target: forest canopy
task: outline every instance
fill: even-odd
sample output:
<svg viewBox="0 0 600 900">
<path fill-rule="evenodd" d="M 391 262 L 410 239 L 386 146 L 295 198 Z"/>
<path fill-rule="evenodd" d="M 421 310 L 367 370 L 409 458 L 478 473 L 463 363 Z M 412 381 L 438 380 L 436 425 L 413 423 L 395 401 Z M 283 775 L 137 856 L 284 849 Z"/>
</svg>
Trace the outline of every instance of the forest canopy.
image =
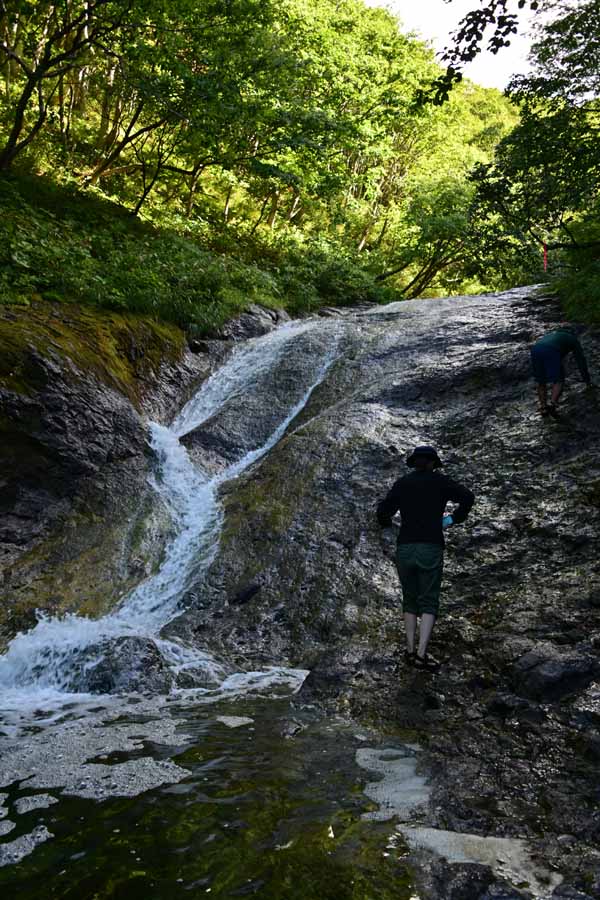
<svg viewBox="0 0 600 900">
<path fill-rule="evenodd" d="M 507 160 L 520 139 L 528 147 L 532 105 L 522 100 L 525 85 L 515 90 L 524 118 L 507 98 L 466 81 L 455 86 L 442 106 L 420 102 L 424 89 L 445 73 L 425 44 L 403 33 L 401 23 L 386 10 L 349 0 L 73 0 L 12 2 L 0 0 L 0 185 L 4 210 L 0 283 L 0 302 L 27 302 L 32 295 L 148 311 L 206 331 L 253 300 L 302 312 L 323 305 L 494 289 L 540 276 L 539 235 L 512 227 L 522 210 L 507 210 L 493 198 L 501 178 L 521 177 Z M 556 100 L 547 95 L 535 128 Z M 568 129 L 589 128 L 572 117 Z"/>
</svg>

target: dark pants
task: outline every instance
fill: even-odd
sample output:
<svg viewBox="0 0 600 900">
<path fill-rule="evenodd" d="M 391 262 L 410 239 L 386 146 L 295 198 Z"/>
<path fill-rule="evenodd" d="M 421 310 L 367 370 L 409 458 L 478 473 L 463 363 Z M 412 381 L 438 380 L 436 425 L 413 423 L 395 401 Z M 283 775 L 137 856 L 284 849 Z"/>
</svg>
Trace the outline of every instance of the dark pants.
<svg viewBox="0 0 600 900">
<path fill-rule="evenodd" d="M 555 383 L 564 382 L 565 378 L 565 373 L 560 353 L 556 348 L 542 344 L 535 344 L 530 350 L 533 374 L 536 381 L 539 384 Z"/>
<path fill-rule="evenodd" d="M 439 601 L 443 569 L 443 546 L 439 544 L 426 543 L 397 544 L 396 557 L 396 563 L 402 588 L 403 600 L 403 612 L 412 613 L 419 616 L 427 612 L 437 617 L 439 610 Z"/>
</svg>

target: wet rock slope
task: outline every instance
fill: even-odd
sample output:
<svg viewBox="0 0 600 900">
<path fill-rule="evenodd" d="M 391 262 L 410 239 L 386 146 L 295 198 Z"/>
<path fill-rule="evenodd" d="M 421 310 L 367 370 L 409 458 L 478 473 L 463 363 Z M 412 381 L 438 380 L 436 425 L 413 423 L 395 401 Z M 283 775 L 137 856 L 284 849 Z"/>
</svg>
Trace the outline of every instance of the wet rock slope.
<svg viewBox="0 0 600 900">
<path fill-rule="evenodd" d="M 181 330 L 140 317 L 100 311 L 76 305 L 33 301 L 28 307 L 0 307 L 0 651 L 17 631 L 29 628 L 36 622 L 35 609 L 49 614 L 79 611 L 92 616 L 107 610 L 139 580 L 150 573 L 161 550 L 161 515 L 147 481 L 152 462 L 147 452 L 146 416 L 161 421 L 172 417 L 175 409 L 211 368 L 207 354 L 189 352 Z"/>
<path fill-rule="evenodd" d="M 223 533 L 215 560 L 185 597 L 184 610 L 165 630 L 166 636 L 183 639 L 248 669 L 277 661 L 311 669 L 299 697 L 397 731 L 412 733 L 424 747 L 433 792 L 428 825 L 457 832 L 528 839 L 541 858 L 566 876 L 555 897 L 600 897 L 598 764 L 600 759 L 600 567 L 597 538 L 600 515 L 599 399 L 585 391 L 575 371 L 569 376 L 560 422 L 540 419 L 529 371 L 528 342 L 561 320 L 554 302 L 526 288 L 499 295 L 412 302 L 323 320 L 319 341 L 336 347 L 335 360 L 284 438 L 261 461 L 224 487 Z M 468 523 L 449 532 L 442 613 L 433 648 L 446 662 L 437 676 L 417 675 L 404 667 L 397 652 L 401 642 L 399 594 L 390 545 L 374 518 L 375 504 L 405 467 L 406 452 L 417 443 L 435 443 L 451 475 L 473 488 L 478 500 Z M 261 409 L 241 426 L 242 397 L 185 438 L 193 458 L 217 471 L 244 449 L 244 429 L 261 429 L 281 391 L 294 389 L 294 361 L 289 358 L 258 387 Z M 477 898 L 477 871 L 444 873 L 428 867 L 430 896 Z M 600 339 L 590 330 L 581 337 L 595 380 L 600 369 Z"/>
</svg>

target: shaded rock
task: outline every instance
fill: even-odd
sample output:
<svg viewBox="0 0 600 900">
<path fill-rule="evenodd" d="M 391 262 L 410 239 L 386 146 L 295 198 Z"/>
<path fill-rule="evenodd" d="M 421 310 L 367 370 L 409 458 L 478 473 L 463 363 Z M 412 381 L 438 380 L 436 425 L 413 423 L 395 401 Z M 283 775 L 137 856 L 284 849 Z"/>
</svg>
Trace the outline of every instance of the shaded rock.
<svg viewBox="0 0 600 900">
<path fill-rule="evenodd" d="M 239 590 L 231 599 L 230 603 L 237 605 L 241 605 L 246 603 L 261 591 L 261 584 L 255 583 Z"/>
<path fill-rule="evenodd" d="M 530 900 L 531 895 L 527 892 L 521 892 L 507 885 L 503 885 L 498 882 L 492 885 L 480 895 L 475 897 L 474 900 Z"/>
<path fill-rule="evenodd" d="M 524 698 L 508 693 L 495 693 L 488 701 L 486 705 L 486 711 L 491 714 L 503 717 L 516 717 L 530 721 L 543 721 L 546 717 L 545 712 L 532 702 Z"/>
<path fill-rule="evenodd" d="M 192 353 L 209 353 L 211 350 L 212 342 L 191 337 L 188 341 L 188 346 Z"/>
<path fill-rule="evenodd" d="M 231 340 L 241 340 L 259 336 L 266 334 L 282 323 L 290 320 L 289 315 L 283 310 L 273 310 L 253 303 L 248 310 L 235 319 L 228 322 L 220 328 L 215 337 Z"/>
<path fill-rule="evenodd" d="M 307 727 L 302 723 L 297 721 L 293 719 L 285 723 L 281 731 L 282 736 L 286 739 L 291 739 L 303 731 Z"/>
<path fill-rule="evenodd" d="M 434 864 L 433 871 L 438 896 L 450 900 L 478 900 L 495 879 L 491 870 L 488 866 L 475 863 L 448 863 L 440 859 Z"/>
<path fill-rule="evenodd" d="M 315 698 L 331 698 L 340 695 L 343 691 L 352 681 L 352 673 L 345 669 L 332 670 L 325 668 L 323 669 L 313 669 L 304 681 L 299 693 L 299 697 L 304 700 L 309 700 Z"/>
<path fill-rule="evenodd" d="M 573 653 L 561 655 L 556 652 L 552 653 L 545 649 L 531 651 L 520 658 L 513 666 L 512 674 L 516 689 L 522 695 L 533 699 L 554 700 L 586 686 L 592 681 L 600 669 L 597 660 L 584 652 L 580 654 Z"/>
<path fill-rule="evenodd" d="M 597 732 L 587 734 L 583 734 L 581 740 L 582 752 L 589 759 L 600 762 L 600 734 Z"/>
<path fill-rule="evenodd" d="M 342 311 L 338 308 L 334 307 L 322 307 L 318 310 L 317 315 L 324 318 L 338 318 L 343 315 Z"/>
<path fill-rule="evenodd" d="M 168 693 L 174 682 L 174 677 L 154 642 L 148 638 L 124 636 L 108 640 L 88 648 L 79 654 L 73 667 L 72 689 L 83 692 L 120 694 L 133 692 Z"/>
<path fill-rule="evenodd" d="M 597 894 L 593 895 L 583 892 L 572 887 L 560 885 L 553 893 L 552 896 L 553 900 L 592 900 L 599 895 Z"/>
</svg>

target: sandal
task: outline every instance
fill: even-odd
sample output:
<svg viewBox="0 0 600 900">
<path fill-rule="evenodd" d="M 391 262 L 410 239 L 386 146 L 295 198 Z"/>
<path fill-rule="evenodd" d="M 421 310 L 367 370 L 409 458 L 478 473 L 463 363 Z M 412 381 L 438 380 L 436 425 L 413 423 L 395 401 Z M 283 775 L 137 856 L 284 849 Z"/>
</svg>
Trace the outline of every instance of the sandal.
<svg viewBox="0 0 600 900">
<path fill-rule="evenodd" d="M 438 671 L 441 665 L 441 663 L 431 656 L 426 654 L 424 657 L 419 656 L 416 652 L 412 664 L 415 668 L 425 672 L 434 673 Z"/>
</svg>

